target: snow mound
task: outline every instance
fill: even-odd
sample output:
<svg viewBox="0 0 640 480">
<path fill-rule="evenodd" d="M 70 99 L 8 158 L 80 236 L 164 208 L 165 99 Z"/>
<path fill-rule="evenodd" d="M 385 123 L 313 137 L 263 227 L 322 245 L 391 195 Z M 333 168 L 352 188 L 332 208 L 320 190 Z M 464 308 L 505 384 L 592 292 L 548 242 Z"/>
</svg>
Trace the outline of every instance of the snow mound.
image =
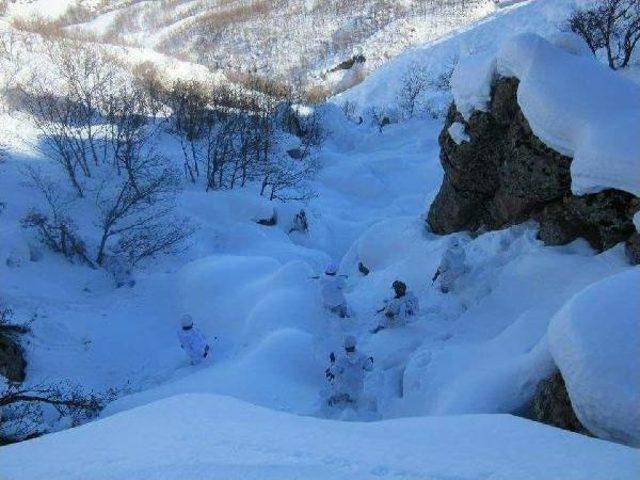
<svg viewBox="0 0 640 480">
<path fill-rule="evenodd" d="M 640 195 L 640 136 L 636 133 L 640 121 L 640 86 L 623 76 L 584 54 L 584 49 L 575 38 L 559 35 L 552 37 L 553 43 L 535 34 L 519 34 L 504 42 L 496 55 L 478 55 L 461 61 L 452 78 L 453 94 L 458 109 L 467 118 L 473 110 L 486 110 L 492 78 L 496 74 L 519 78 L 518 102 L 535 135 L 551 148 L 574 159 L 571 166 L 573 193 L 584 194 L 613 188 Z"/>
<path fill-rule="evenodd" d="M 640 468 L 640 455 L 630 448 L 578 435 L 507 415 L 416 418 L 370 423 L 328 421 L 276 412 L 223 396 L 200 394 L 176 396 L 73 429 L 0 449 L 0 477 L 14 480 L 133 479 L 137 480 L 181 478 L 198 479 L 282 479 L 286 478 L 323 479 L 427 478 L 574 479 L 633 479 Z"/>
<path fill-rule="evenodd" d="M 601 437 L 623 442 L 635 446 L 640 445 L 640 269 L 635 268 L 607 278 L 587 288 L 575 296 L 552 320 L 549 331 L 549 341 L 551 352 L 565 380 L 570 397 L 578 418 L 592 432 Z"/>
<path fill-rule="evenodd" d="M 455 122 L 448 128 L 448 132 L 453 141 L 458 145 L 462 144 L 462 143 L 470 141 L 470 136 L 466 133 L 465 126 L 459 122 Z"/>
</svg>

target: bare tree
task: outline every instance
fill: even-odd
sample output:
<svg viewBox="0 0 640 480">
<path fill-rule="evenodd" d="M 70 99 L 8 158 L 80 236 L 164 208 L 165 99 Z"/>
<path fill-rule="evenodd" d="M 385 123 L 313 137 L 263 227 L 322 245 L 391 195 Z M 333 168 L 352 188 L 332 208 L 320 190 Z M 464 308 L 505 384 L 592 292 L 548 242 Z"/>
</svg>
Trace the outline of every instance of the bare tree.
<svg viewBox="0 0 640 480">
<path fill-rule="evenodd" d="M 30 386 L 22 386 L 16 383 L 0 382 L 0 445 L 35 437 L 47 432 L 47 427 L 43 417 L 45 407 L 52 408 L 58 415 L 60 419 L 67 418 L 73 427 L 95 417 L 107 402 L 115 398 L 116 390 L 110 390 L 103 394 L 97 394 L 93 392 L 86 393 L 80 388 L 64 382 L 52 385 L 41 384 Z"/>
<path fill-rule="evenodd" d="M 429 76 L 425 68 L 413 62 L 407 69 L 401 80 L 400 88 L 397 93 L 397 99 L 399 108 L 403 115 L 408 118 L 414 117 L 420 96 L 424 94 L 425 90 L 429 87 Z"/>
<path fill-rule="evenodd" d="M 640 0 L 600 0 L 588 8 L 576 9 L 571 15 L 567 22 L 566 28 L 581 36 L 595 55 L 599 49 L 605 49 L 609 67 L 615 70 L 627 67 L 632 58 L 633 51 L 640 40 Z"/>
<path fill-rule="evenodd" d="M 210 99 L 201 84 L 195 81 L 185 82 L 178 79 L 167 96 L 166 102 L 172 111 L 172 129 L 179 137 L 184 157 L 184 167 L 186 176 L 195 184 L 200 174 L 200 166 L 202 162 L 201 153 L 199 149 L 199 143 L 208 126 L 207 121 L 211 120 L 208 109 Z"/>
<path fill-rule="evenodd" d="M 30 167 L 27 172 L 33 184 L 40 192 L 44 198 L 48 209 L 48 213 L 44 213 L 36 209 L 31 209 L 23 219 L 21 223 L 24 228 L 35 229 L 42 243 L 55 252 L 60 253 L 70 260 L 78 259 L 91 267 L 95 266 L 90 258 L 85 244 L 77 232 L 77 228 L 67 212 L 70 201 L 64 198 L 63 190 L 58 187 L 49 179 L 36 170 Z"/>
</svg>

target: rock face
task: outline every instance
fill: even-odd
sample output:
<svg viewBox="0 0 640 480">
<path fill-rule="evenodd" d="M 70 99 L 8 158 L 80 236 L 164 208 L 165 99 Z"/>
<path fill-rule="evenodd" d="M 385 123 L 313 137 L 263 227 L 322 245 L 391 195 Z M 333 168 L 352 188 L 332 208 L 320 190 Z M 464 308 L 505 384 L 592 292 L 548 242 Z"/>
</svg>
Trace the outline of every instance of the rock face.
<svg viewBox="0 0 640 480">
<path fill-rule="evenodd" d="M 429 211 L 428 224 L 433 233 L 446 234 L 464 230 L 474 231 L 491 230 L 533 219 L 540 223 L 539 238 L 549 245 L 567 244 L 579 237 L 585 238 L 593 248 L 601 251 L 630 238 L 635 231 L 632 219 L 634 212 L 640 209 L 640 200 L 629 193 L 613 190 L 581 196 L 572 195 L 570 168 L 572 159 L 556 152 L 545 145 L 534 135 L 517 102 L 518 79 L 498 78 L 492 88 L 492 100 L 487 112 L 474 112 L 466 123 L 453 104 L 448 113 L 446 123 L 439 137 L 441 162 L 445 174 L 441 188 Z M 458 144 L 450 136 L 448 129 L 455 121 L 464 124 L 470 140 Z"/>
<path fill-rule="evenodd" d="M 574 412 L 564 381 L 560 372 L 556 371 L 551 377 L 540 382 L 537 388 L 532 404 L 532 408 L 531 415 L 532 419 L 567 430 L 585 434 L 590 434 L 581 423 Z"/>
<path fill-rule="evenodd" d="M 11 382 L 21 383 L 25 377 L 26 362 L 24 358 L 22 350 L 17 342 L 14 340 L 13 335 L 7 333 L 0 330 L 0 376 L 4 376 Z"/>
</svg>

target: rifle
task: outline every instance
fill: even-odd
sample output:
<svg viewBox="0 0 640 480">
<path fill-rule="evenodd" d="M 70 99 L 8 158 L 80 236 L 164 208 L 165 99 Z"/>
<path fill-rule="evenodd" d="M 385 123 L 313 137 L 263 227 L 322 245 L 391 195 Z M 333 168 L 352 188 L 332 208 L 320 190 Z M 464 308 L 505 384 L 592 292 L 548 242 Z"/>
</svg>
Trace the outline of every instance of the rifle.
<svg viewBox="0 0 640 480">
<path fill-rule="evenodd" d="M 434 275 L 432 279 L 432 283 L 434 283 L 438 277 L 439 277 L 441 273 L 440 269 L 438 269 Z"/>
</svg>

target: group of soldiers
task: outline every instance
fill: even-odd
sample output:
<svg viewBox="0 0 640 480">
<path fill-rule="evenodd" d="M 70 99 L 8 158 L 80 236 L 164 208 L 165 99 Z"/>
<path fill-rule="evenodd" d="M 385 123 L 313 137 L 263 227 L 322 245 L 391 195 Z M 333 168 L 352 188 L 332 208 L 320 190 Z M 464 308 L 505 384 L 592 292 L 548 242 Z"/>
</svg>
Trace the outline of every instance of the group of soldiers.
<svg viewBox="0 0 640 480">
<path fill-rule="evenodd" d="M 347 336 L 344 343 L 344 350 L 336 357 L 335 353 L 330 354 L 330 364 L 325 373 L 330 386 L 330 393 L 327 400 L 328 405 L 332 407 L 358 406 L 363 391 L 365 374 L 373 369 L 373 358 L 357 351 L 355 337 Z M 393 297 L 385 300 L 383 307 L 376 311 L 380 315 L 378 325 L 369 332 L 375 335 L 382 330 L 401 327 L 406 325 L 419 314 L 419 302 L 414 293 L 408 290 L 404 282 L 397 280 L 392 283 Z M 452 238 L 443 255 L 439 266 L 432 279 L 432 283 L 440 292 L 447 294 L 453 290 L 456 282 L 467 270 L 465 250 L 457 238 Z M 346 283 L 343 276 L 338 275 L 338 267 L 331 263 L 326 269 L 321 288 L 324 304 L 327 309 L 341 318 L 349 317 L 349 310 L 344 293 Z"/>
<path fill-rule="evenodd" d="M 360 402 L 364 387 L 365 374 L 373 369 L 373 358 L 358 351 L 356 338 L 348 335 L 344 341 L 343 351 L 330 354 L 330 364 L 325 373 L 330 392 L 327 398 L 327 404 L 331 407 L 357 406 Z M 376 313 L 380 314 L 378 325 L 369 332 L 375 335 L 382 330 L 403 327 L 419 314 L 419 302 L 414 293 L 408 290 L 404 282 L 397 280 L 392 283 L 393 294 Z M 457 238 L 452 238 L 443 255 L 439 266 L 432 279 L 432 285 L 446 295 L 453 290 L 456 282 L 466 271 L 466 257 L 464 249 Z M 346 287 L 345 275 L 338 275 L 338 266 L 332 262 L 326 267 L 323 277 L 317 277 L 321 283 L 321 290 L 324 306 L 332 313 L 343 319 L 352 316 L 343 291 Z M 180 344 L 187 354 L 192 365 L 200 363 L 209 356 L 210 347 L 203 333 L 195 327 L 191 315 L 183 315 L 181 319 L 181 327 L 178 333 Z"/>
</svg>

